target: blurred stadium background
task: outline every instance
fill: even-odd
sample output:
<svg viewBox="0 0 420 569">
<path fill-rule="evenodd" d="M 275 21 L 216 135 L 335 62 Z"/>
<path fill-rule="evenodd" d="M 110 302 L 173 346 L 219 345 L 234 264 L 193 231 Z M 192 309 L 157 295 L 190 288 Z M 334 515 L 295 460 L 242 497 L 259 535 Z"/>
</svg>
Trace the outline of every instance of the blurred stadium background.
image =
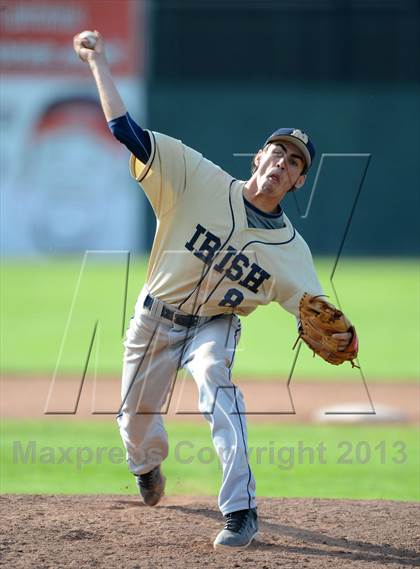
<svg viewBox="0 0 420 569">
<path fill-rule="evenodd" d="M 89 249 L 147 251 L 154 233 L 154 219 L 147 202 L 127 175 L 125 150 L 108 133 L 97 104 L 93 82 L 87 69 L 74 55 L 70 38 L 81 29 L 100 29 L 106 38 L 116 78 L 130 112 L 143 126 L 179 137 L 242 180 L 249 175 L 249 154 L 256 152 L 268 134 L 280 126 L 296 125 L 312 134 L 319 155 L 304 191 L 289 200 L 287 211 L 304 234 L 314 254 L 336 255 L 366 162 L 366 157 L 340 157 L 325 159 L 307 219 L 298 214 L 305 211 L 322 153 L 370 153 L 372 157 L 343 251 L 343 255 L 410 256 L 418 254 L 419 236 L 420 125 L 419 98 L 420 25 L 418 0 L 334 0 L 222 1 L 44 0 L 6 0 L 2 2 L 0 60 L 2 78 L 1 99 L 1 153 L 2 217 L 1 251 L 5 257 L 77 253 Z"/>
</svg>

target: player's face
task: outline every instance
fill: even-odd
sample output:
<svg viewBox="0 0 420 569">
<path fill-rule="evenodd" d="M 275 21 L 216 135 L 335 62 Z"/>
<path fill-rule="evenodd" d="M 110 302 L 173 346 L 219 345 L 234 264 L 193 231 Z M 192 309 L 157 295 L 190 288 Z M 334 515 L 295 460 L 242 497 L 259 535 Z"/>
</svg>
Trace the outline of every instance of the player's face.
<svg viewBox="0 0 420 569">
<path fill-rule="evenodd" d="M 305 167 L 305 161 L 303 156 L 299 149 L 293 144 L 285 141 L 280 141 L 268 145 L 257 154 L 256 159 L 257 169 L 255 173 L 258 189 L 258 193 L 269 195 L 274 198 L 275 196 L 280 201 L 289 190 L 295 187 L 301 187 L 305 180 L 305 176 L 301 174 Z"/>
</svg>

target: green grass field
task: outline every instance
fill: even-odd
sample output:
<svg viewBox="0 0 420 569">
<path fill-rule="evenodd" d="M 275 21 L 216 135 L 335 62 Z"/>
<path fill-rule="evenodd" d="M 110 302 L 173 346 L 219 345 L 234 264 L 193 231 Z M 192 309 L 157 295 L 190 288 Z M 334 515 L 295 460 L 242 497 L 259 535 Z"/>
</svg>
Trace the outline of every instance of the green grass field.
<svg viewBox="0 0 420 569">
<path fill-rule="evenodd" d="M 251 463 L 257 482 L 258 495 L 277 497 L 306 497 L 413 500 L 419 500 L 419 471 L 418 440 L 416 428 L 404 426 L 376 426 L 367 428 L 359 426 L 319 426 L 261 425 L 253 424 L 248 427 Z M 106 422 L 39 421 L 35 422 L 3 421 L 1 441 L 1 493 L 87 494 L 92 493 L 129 494 L 136 493 L 134 478 L 128 473 L 116 424 L 112 418 Z M 170 453 L 164 465 L 168 479 L 167 494 L 217 495 L 220 482 L 221 471 L 213 451 L 208 426 L 204 423 L 189 424 L 169 423 Z"/>
<path fill-rule="evenodd" d="M 104 254 L 104 262 L 88 263 L 78 283 L 82 259 L 17 262 L 3 262 L 1 281 L 1 309 L 2 317 L 1 364 L 4 373 L 53 373 L 62 347 L 58 370 L 62 373 L 80 373 L 85 363 L 95 322 L 100 323 L 90 363 L 102 374 L 119 374 L 121 368 L 123 315 L 126 266 L 123 256 Z M 382 259 L 344 259 L 339 264 L 334 281 L 342 307 L 357 326 L 360 338 L 360 362 L 368 381 L 382 380 L 397 381 L 415 380 L 419 375 L 420 316 L 419 309 L 419 264 L 414 260 Z M 272 304 L 256 311 L 243 321 L 243 333 L 236 359 L 235 375 L 256 379 L 288 375 L 295 354 L 291 349 L 296 336 L 295 319 L 276 305 Z M 318 358 L 313 359 L 309 350 L 304 346 L 299 355 L 295 372 L 296 376 L 329 380 L 343 378 L 360 381 L 359 372 L 346 365 L 339 368 L 328 365 Z M 145 275 L 145 259 L 138 258 L 131 261 L 125 319 L 125 325 L 131 314 Z M 333 259 L 317 259 L 316 266 L 326 292 L 335 303 L 329 280 Z M 69 323 L 65 343 L 62 338 Z"/>
</svg>

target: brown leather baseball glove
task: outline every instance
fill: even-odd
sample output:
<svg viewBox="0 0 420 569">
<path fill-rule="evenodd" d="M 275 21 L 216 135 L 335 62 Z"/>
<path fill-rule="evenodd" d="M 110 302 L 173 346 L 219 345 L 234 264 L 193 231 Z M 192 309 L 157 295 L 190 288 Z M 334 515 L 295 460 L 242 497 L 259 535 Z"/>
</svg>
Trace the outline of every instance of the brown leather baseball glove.
<svg viewBox="0 0 420 569">
<path fill-rule="evenodd" d="M 315 296 L 305 293 L 301 298 L 299 307 L 300 319 L 299 336 L 294 348 L 300 338 L 307 344 L 314 353 L 320 356 L 326 361 L 334 365 L 339 365 L 347 361 L 351 362 L 352 367 L 356 367 L 353 360 L 357 357 L 358 349 L 358 340 L 355 328 L 341 311 L 331 304 L 319 296 Z M 334 334 L 341 334 L 343 333 L 350 333 L 351 337 L 347 346 L 343 348 L 342 343 L 338 339 L 333 337 Z"/>
</svg>

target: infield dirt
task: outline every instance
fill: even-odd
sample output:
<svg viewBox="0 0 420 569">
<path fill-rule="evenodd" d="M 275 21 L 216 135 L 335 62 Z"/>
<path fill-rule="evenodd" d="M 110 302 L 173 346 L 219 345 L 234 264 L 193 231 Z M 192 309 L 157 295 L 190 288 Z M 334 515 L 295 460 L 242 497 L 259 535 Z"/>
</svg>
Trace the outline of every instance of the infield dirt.
<svg viewBox="0 0 420 569">
<path fill-rule="evenodd" d="M 193 497 L 165 497 L 155 509 L 143 506 L 137 497 L 117 496 L 56 496 L 6 495 L 1 498 L 2 511 L 1 534 L 1 566 L 18 568 L 54 568 L 121 567 L 125 569 L 162 568 L 221 568 L 253 567 L 265 569 L 282 568 L 393 568 L 419 567 L 418 525 L 416 521 L 419 509 L 417 504 L 385 501 L 348 501 L 309 499 L 263 499 L 259 500 L 260 532 L 254 543 L 246 550 L 234 553 L 221 553 L 213 551 L 212 542 L 223 523 L 215 498 Z"/>
</svg>

